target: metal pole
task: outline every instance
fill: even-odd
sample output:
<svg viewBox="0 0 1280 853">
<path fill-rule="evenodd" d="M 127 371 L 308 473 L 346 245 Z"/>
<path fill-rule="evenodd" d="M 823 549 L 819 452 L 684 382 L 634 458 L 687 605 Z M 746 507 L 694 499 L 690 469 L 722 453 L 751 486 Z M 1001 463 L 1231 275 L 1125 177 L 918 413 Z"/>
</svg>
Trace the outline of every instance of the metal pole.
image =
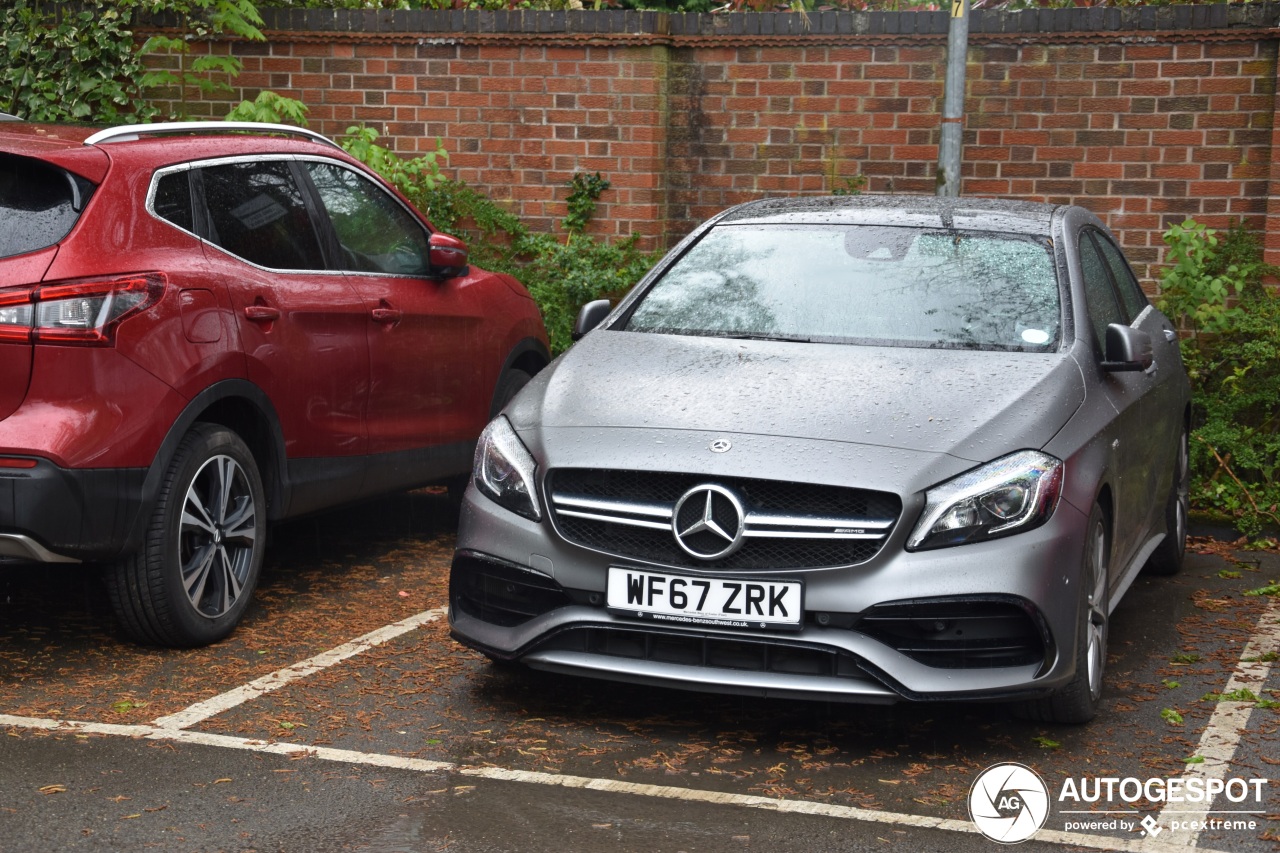
<svg viewBox="0 0 1280 853">
<path fill-rule="evenodd" d="M 952 0 L 948 42 L 943 112 L 939 150 L 937 185 L 937 195 L 954 197 L 960 195 L 961 183 L 960 173 L 961 163 L 966 66 L 969 20 L 969 0 Z"/>
</svg>

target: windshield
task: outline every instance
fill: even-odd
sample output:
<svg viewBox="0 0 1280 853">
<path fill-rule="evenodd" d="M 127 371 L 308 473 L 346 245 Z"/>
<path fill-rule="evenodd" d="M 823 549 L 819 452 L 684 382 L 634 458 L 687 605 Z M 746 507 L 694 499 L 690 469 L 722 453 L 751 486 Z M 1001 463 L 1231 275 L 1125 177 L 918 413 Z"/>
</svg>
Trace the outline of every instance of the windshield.
<svg viewBox="0 0 1280 853">
<path fill-rule="evenodd" d="M 914 347 L 944 347 L 1042 352 L 1057 348 L 1060 327 L 1060 299 L 1051 251 L 1046 242 L 1024 236 L 880 226 L 731 224 L 714 227 L 652 285 L 632 311 L 625 328 L 632 331 Z"/>
</svg>

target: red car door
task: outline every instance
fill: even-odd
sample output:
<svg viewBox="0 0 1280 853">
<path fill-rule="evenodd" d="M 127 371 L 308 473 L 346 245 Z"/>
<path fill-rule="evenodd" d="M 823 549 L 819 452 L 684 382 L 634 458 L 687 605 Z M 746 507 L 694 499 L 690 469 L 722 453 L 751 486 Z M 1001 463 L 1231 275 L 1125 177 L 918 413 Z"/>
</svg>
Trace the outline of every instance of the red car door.
<svg viewBox="0 0 1280 853">
<path fill-rule="evenodd" d="M 428 446 L 469 448 L 487 419 L 491 390 L 478 355 L 493 348 L 483 340 L 487 307 L 479 280 L 465 275 L 442 282 L 427 278 L 428 231 L 420 221 L 383 187 L 353 169 L 335 163 L 311 161 L 304 164 L 330 217 L 351 288 L 360 295 L 366 313 L 371 377 L 368 411 L 370 453 L 406 452 Z"/>
<path fill-rule="evenodd" d="M 364 477 L 363 457 L 368 451 L 365 412 L 369 397 L 368 311 L 344 275 L 326 271 L 319 240 L 288 159 L 258 159 L 209 165 L 200 169 L 198 188 L 208 220 L 205 228 L 213 245 L 207 250 L 216 277 L 227 284 L 247 363 L 247 375 L 276 405 L 297 500 L 306 500 L 309 483 L 324 492 L 358 493 Z"/>
</svg>

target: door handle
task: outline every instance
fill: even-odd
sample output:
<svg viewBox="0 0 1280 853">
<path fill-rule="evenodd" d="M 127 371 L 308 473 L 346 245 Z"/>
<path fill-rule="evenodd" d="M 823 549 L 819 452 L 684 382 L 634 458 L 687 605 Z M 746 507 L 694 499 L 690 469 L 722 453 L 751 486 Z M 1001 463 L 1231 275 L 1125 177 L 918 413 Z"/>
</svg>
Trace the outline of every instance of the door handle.
<svg viewBox="0 0 1280 853">
<path fill-rule="evenodd" d="M 402 316 L 402 312 L 398 309 L 386 307 L 372 309 L 371 316 L 374 321 L 380 323 L 394 323 L 399 321 Z"/>
<path fill-rule="evenodd" d="M 280 318 L 281 314 L 280 310 L 271 306 L 255 304 L 245 307 L 244 312 L 247 319 L 254 322 L 271 322 Z"/>
<path fill-rule="evenodd" d="M 1176 332 L 1172 330 L 1168 329 L 1164 329 L 1163 332 L 1167 342 L 1171 343 L 1177 340 L 1178 336 Z"/>
</svg>

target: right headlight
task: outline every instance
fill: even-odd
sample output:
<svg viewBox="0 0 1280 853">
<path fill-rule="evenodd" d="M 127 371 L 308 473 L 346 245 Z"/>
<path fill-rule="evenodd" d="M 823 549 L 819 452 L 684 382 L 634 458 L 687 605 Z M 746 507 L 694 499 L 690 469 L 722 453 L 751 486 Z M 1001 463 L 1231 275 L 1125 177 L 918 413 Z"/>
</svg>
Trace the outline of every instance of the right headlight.
<svg viewBox="0 0 1280 853">
<path fill-rule="evenodd" d="M 477 443 L 473 466 L 473 479 L 478 490 L 500 505 L 531 520 L 538 521 L 541 517 L 535 486 L 536 463 L 504 416 L 498 416 L 484 429 Z"/>
<path fill-rule="evenodd" d="M 1039 526 L 1051 517 L 1061 493 L 1063 462 L 1055 457 L 1036 451 L 1027 450 L 1015 453 L 979 467 L 928 490 L 924 512 L 907 542 L 907 550 L 924 550 L 987 540 L 1023 532 Z"/>
</svg>

